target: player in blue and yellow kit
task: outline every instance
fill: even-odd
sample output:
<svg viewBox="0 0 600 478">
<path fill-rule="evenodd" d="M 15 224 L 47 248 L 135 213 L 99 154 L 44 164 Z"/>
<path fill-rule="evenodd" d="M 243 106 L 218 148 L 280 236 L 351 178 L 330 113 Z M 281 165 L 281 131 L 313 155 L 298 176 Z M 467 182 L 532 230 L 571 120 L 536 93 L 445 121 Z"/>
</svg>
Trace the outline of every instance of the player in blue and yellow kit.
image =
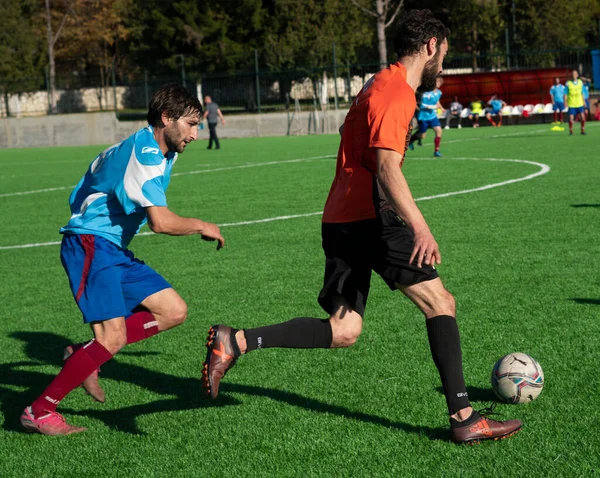
<svg viewBox="0 0 600 478">
<path fill-rule="evenodd" d="M 486 117 L 491 124 L 495 127 L 502 127 L 502 110 L 506 104 L 503 100 L 499 99 L 497 94 L 494 94 L 490 99 L 487 104 L 489 108 L 486 111 Z M 499 117 L 497 123 L 493 120 L 494 115 Z"/>
<path fill-rule="evenodd" d="M 443 78 L 437 78 L 436 89 L 422 93 L 419 109 L 417 116 L 419 128 L 417 132 L 412 135 L 409 144 L 410 150 L 414 149 L 413 142 L 424 139 L 429 128 L 433 129 L 436 135 L 434 142 L 435 147 L 434 154 L 435 157 L 441 157 L 440 147 L 442 134 L 442 128 L 437 115 L 438 108 L 444 114 L 445 110 L 439 101 L 443 92 L 439 89 L 443 83 Z"/>
<path fill-rule="evenodd" d="M 569 134 L 573 135 L 573 122 L 579 117 L 581 128 L 581 134 L 585 136 L 585 112 L 584 108 L 585 102 L 583 92 L 583 81 L 579 78 L 579 74 L 577 70 L 572 70 L 572 80 L 566 82 L 566 93 L 565 97 L 568 108 L 569 118 Z"/>
<path fill-rule="evenodd" d="M 552 101 L 554 116 L 554 120 L 553 124 L 560 125 L 563 121 L 563 111 L 565 107 L 564 99 L 565 97 L 566 87 L 562 85 L 559 77 L 555 77 L 555 83 L 550 89 L 550 94 Z"/>
<path fill-rule="evenodd" d="M 187 305 L 165 279 L 128 250 L 129 243 L 147 221 L 153 232 L 174 235 L 199 234 L 205 240 L 218 241 L 218 249 L 225 244 L 218 226 L 193 218 L 184 218 L 170 211 L 165 194 L 175 162 L 188 143 L 196 139 L 202 108 L 197 98 L 180 85 L 172 84 L 159 88 L 150 102 L 148 116 L 149 126 L 140 130 L 122 142 L 107 149 L 97 156 L 70 196 L 71 219 L 62 229 L 61 261 L 68 277 L 72 293 L 86 323 L 92 327 L 94 339 L 86 343 L 67 346 L 63 369 L 38 398 L 21 414 L 21 423 L 26 431 L 52 435 L 64 435 L 81 432 L 86 429 L 70 425 L 56 410 L 58 403 L 80 384 L 98 401 L 104 402 L 104 393 L 98 383 L 98 369 L 126 345 L 145 339 L 183 323 L 187 314 Z"/>
</svg>

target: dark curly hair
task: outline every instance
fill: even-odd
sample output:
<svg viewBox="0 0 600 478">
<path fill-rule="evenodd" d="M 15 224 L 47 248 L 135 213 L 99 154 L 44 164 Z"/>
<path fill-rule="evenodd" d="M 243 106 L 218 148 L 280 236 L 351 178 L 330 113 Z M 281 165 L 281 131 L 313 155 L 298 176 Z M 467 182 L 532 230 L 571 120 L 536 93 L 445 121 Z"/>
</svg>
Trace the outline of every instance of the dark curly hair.
<svg viewBox="0 0 600 478">
<path fill-rule="evenodd" d="M 439 46 L 449 35 L 450 31 L 441 21 L 435 18 L 430 10 L 409 10 L 404 13 L 398 21 L 397 26 L 397 32 L 394 41 L 395 50 L 399 58 L 410 56 L 419 52 L 423 46 L 432 38 L 436 38 Z"/>
<path fill-rule="evenodd" d="M 190 116 L 196 114 L 201 117 L 202 111 L 202 106 L 197 97 L 180 84 L 170 83 L 162 86 L 155 92 L 150 101 L 147 117 L 148 123 L 153 126 L 162 126 L 162 113 L 165 112 L 169 118 L 176 120 L 184 116 Z"/>
</svg>

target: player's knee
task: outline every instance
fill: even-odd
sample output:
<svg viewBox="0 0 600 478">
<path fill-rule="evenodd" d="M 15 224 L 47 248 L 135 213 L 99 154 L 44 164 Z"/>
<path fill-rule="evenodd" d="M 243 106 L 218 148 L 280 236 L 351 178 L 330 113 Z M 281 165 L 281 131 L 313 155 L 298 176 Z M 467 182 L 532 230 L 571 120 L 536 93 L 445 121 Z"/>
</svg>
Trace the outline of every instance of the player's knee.
<svg viewBox="0 0 600 478">
<path fill-rule="evenodd" d="M 187 304 L 182 300 L 175 303 L 169 314 L 169 321 L 171 324 L 171 326 L 175 326 L 180 325 L 186 320 L 188 312 Z"/>
<path fill-rule="evenodd" d="M 456 316 L 456 306 L 454 297 L 451 293 L 446 290 L 444 290 L 442 294 L 437 297 L 435 301 L 432 305 L 431 310 L 426 314 L 428 318 L 441 315 L 448 315 L 454 317 Z"/>
<path fill-rule="evenodd" d="M 97 339 L 100 344 L 113 355 L 114 355 L 127 345 L 127 336 L 126 329 L 120 329 L 104 334 L 101 338 Z"/>
<path fill-rule="evenodd" d="M 337 320 L 332 320 L 332 347 L 349 347 L 355 344 L 362 331 L 362 320 L 358 317 L 356 320 L 350 319 L 345 319 L 341 321 Z"/>
</svg>

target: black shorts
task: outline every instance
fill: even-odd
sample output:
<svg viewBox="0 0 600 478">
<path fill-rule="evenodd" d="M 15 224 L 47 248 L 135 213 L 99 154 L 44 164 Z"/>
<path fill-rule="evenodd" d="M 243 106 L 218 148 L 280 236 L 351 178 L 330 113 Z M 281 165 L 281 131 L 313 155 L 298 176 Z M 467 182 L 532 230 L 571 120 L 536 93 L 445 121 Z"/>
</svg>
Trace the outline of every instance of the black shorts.
<svg viewBox="0 0 600 478">
<path fill-rule="evenodd" d="M 437 278 L 435 267 L 424 265 L 420 268 L 408 263 L 414 247 L 414 233 L 393 211 L 384 211 L 379 218 L 347 223 L 322 223 L 322 243 L 326 259 L 324 285 L 319 295 L 318 302 L 329 315 L 334 312 L 336 298 L 342 297 L 353 309 L 363 317 L 370 287 L 371 271 L 378 273 L 393 291 L 397 289 L 397 285 L 408 286 Z"/>
</svg>

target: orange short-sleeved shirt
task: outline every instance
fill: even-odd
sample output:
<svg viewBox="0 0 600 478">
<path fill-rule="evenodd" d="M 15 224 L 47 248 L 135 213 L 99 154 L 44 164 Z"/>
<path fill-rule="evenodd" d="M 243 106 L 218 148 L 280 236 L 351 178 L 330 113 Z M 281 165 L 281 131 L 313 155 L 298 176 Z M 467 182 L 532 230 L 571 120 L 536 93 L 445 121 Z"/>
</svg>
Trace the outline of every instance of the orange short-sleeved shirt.
<svg viewBox="0 0 600 478">
<path fill-rule="evenodd" d="M 376 148 L 389 149 L 405 154 L 412 128 L 411 122 L 416 106 L 415 92 L 406 81 L 406 69 L 402 64 L 396 63 L 379 72 L 367 82 L 353 103 L 345 119 L 343 131 L 337 158 L 336 174 L 328 196 L 323 215 L 323 223 L 338 223 L 353 222 L 377 217 L 377 208 L 383 199 L 376 183 Z"/>
</svg>

